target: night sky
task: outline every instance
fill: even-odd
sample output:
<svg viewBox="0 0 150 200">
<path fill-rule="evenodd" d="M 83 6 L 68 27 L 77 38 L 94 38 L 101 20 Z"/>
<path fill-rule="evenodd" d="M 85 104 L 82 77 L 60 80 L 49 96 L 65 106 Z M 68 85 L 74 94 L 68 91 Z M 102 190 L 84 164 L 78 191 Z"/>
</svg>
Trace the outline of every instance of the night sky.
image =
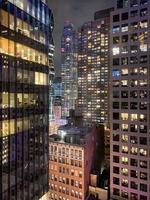
<svg viewBox="0 0 150 200">
<path fill-rule="evenodd" d="M 101 10 L 106 8 L 113 7 L 114 3 L 114 0 L 48 0 L 49 2 L 49 6 L 52 10 L 54 15 L 55 25 L 54 35 L 55 49 L 55 68 L 56 76 L 58 76 L 60 75 L 61 65 L 60 53 L 61 35 L 62 31 L 64 22 L 65 20 L 69 20 L 70 22 L 74 24 L 75 28 L 77 28 L 81 26 L 85 22 L 93 20 L 95 10 L 96 11 Z"/>
</svg>

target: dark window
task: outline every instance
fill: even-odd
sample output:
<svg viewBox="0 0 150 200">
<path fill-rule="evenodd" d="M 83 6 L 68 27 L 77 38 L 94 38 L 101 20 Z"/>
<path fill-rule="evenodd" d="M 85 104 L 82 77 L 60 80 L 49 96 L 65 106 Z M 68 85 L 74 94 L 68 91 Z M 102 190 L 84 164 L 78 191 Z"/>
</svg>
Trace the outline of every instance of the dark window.
<svg viewBox="0 0 150 200">
<path fill-rule="evenodd" d="M 119 163 L 119 156 L 113 156 L 113 162 L 115 163 Z"/>
<path fill-rule="evenodd" d="M 113 179 L 113 183 L 117 185 L 121 184 L 120 183 L 120 182 L 119 178 L 114 177 Z"/>
<path fill-rule="evenodd" d="M 130 109 L 134 110 L 138 109 L 138 103 L 136 102 L 131 102 L 130 105 Z"/>
<path fill-rule="evenodd" d="M 128 109 L 128 102 L 122 102 L 121 105 L 121 109 Z"/>
<path fill-rule="evenodd" d="M 140 144 L 143 145 L 147 145 L 147 138 L 145 137 L 140 137 Z"/>
<path fill-rule="evenodd" d="M 115 113 L 114 111 L 113 115 L 113 119 L 116 120 L 120 119 L 119 118 L 119 113 Z"/>
<path fill-rule="evenodd" d="M 138 172 L 134 170 L 131 170 L 131 172 L 130 176 L 134 178 L 137 178 L 138 176 Z"/>
<path fill-rule="evenodd" d="M 120 63 L 119 62 L 119 58 L 115 58 L 114 57 L 113 62 L 114 67 L 115 65 L 119 65 Z"/>
<path fill-rule="evenodd" d="M 119 141 L 119 134 L 113 134 L 113 141 Z"/>
<path fill-rule="evenodd" d="M 124 43 L 128 42 L 128 35 L 123 35 L 122 38 L 122 43 Z"/>
<path fill-rule="evenodd" d="M 132 166 L 136 166 L 137 168 L 138 164 L 138 161 L 135 159 L 131 159 L 130 162 L 131 167 Z"/>
<path fill-rule="evenodd" d="M 138 0 L 130 0 L 130 5 L 131 7 L 138 6 Z"/>
<path fill-rule="evenodd" d="M 119 124 L 115 123 L 113 123 L 113 130 L 118 130 L 119 128 Z"/>
<path fill-rule="evenodd" d="M 137 191 L 138 187 L 138 184 L 135 182 L 131 181 L 131 187 L 132 189 L 136 189 Z"/>
<path fill-rule="evenodd" d="M 113 173 L 118 174 L 120 173 L 119 167 L 113 167 Z"/>
<path fill-rule="evenodd" d="M 119 145 L 113 145 L 113 152 L 119 152 Z"/>
<path fill-rule="evenodd" d="M 113 98 L 119 98 L 119 91 L 113 91 Z"/>
<path fill-rule="evenodd" d="M 113 109 L 119 109 L 119 102 L 113 102 Z"/>
<path fill-rule="evenodd" d="M 120 18 L 119 14 L 115 15 L 113 17 L 113 22 L 117 22 L 121 19 Z"/>
<path fill-rule="evenodd" d="M 122 20 L 127 20 L 128 18 L 128 12 L 124 13 L 122 13 Z"/>
<path fill-rule="evenodd" d="M 148 0 L 141 0 L 140 3 L 140 5 L 144 5 L 148 3 Z"/>
</svg>

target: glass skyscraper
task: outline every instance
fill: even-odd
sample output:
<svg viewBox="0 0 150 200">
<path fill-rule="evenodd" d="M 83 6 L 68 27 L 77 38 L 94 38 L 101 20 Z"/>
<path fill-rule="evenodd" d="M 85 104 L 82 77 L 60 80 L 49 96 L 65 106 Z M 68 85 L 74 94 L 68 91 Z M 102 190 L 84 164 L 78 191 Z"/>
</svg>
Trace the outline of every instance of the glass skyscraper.
<svg viewBox="0 0 150 200">
<path fill-rule="evenodd" d="M 0 91 L 0 130 L 0 199 L 3 200 L 35 200 L 41 198 L 44 194 L 48 192 L 48 129 L 49 77 L 49 72 L 51 60 L 48 54 L 50 51 L 50 44 L 53 44 L 52 36 L 52 32 L 54 24 L 53 19 L 53 14 L 46 4 L 46 1 L 42 0 L 10 0 L 8 1 L 0 0 Z"/>
<path fill-rule="evenodd" d="M 62 36 L 61 45 L 61 68 L 62 70 L 61 74 L 63 87 L 62 106 L 62 116 L 64 117 L 68 117 L 69 115 L 69 110 L 71 109 L 75 109 L 75 105 L 77 97 L 77 35 L 73 26 L 69 21 L 66 21 L 64 25 Z"/>
</svg>

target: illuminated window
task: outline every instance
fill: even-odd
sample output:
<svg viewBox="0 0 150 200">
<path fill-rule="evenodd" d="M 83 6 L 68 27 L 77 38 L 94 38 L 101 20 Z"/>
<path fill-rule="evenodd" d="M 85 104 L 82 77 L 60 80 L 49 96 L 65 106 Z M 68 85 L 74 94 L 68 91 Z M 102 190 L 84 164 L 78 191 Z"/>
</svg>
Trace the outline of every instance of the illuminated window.
<svg viewBox="0 0 150 200">
<path fill-rule="evenodd" d="M 122 146 L 122 153 L 128 153 L 128 146 Z"/>
<path fill-rule="evenodd" d="M 136 155 L 137 155 L 138 150 L 137 147 L 131 147 L 131 151 L 130 149 L 131 154 Z"/>
<path fill-rule="evenodd" d="M 128 113 L 121 113 L 121 119 L 124 120 L 128 120 Z"/>
<path fill-rule="evenodd" d="M 140 46 L 140 50 L 143 52 L 147 52 L 148 48 L 147 44 L 141 44 Z"/>
<path fill-rule="evenodd" d="M 113 50 L 113 55 L 118 55 L 120 52 L 120 48 L 118 47 L 114 47 Z"/>
<path fill-rule="evenodd" d="M 138 119 L 138 115 L 136 114 L 131 114 L 131 121 L 136 121 Z"/>
</svg>

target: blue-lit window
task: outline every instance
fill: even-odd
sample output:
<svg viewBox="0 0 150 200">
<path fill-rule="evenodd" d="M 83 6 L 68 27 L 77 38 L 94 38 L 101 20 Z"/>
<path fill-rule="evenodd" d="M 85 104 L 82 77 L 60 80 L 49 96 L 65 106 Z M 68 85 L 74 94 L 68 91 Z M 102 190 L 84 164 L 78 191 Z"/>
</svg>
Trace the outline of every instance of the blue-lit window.
<svg viewBox="0 0 150 200">
<path fill-rule="evenodd" d="M 120 75 L 120 71 L 118 69 L 114 69 L 112 72 L 112 76 L 115 77 L 119 77 Z"/>
</svg>

